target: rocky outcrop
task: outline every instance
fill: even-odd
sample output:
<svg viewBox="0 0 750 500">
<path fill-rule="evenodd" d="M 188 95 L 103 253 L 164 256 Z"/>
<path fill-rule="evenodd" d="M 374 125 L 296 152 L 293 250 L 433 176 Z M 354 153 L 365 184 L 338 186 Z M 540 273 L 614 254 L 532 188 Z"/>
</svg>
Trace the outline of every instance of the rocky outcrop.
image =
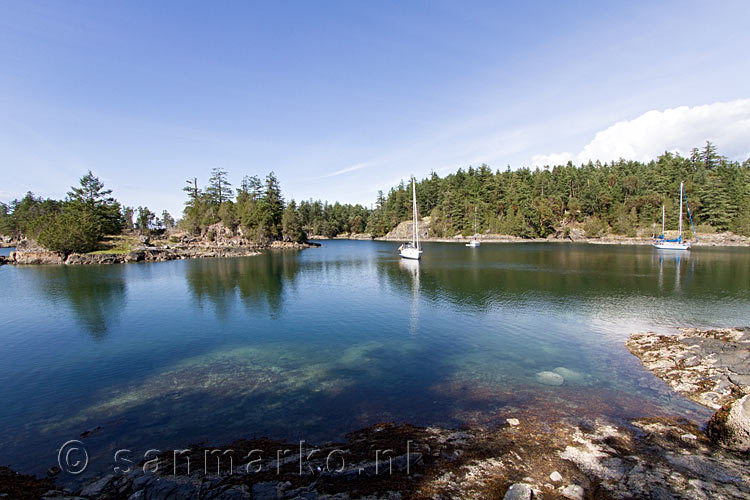
<svg viewBox="0 0 750 500">
<path fill-rule="evenodd" d="M 171 235 L 169 240 L 152 241 L 148 238 L 138 238 L 141 245 L 127 252 L 98 252 L 83 254 L 71 254 L 66 257 L 39 247 L 31 242 L 23 241 L 15 252 L 11 252 L 9 257 L 0 259 L 0 264 L 56 264 L 77 265 L 96 265 L 135 262 L 156 262 L 180 259 L 234 257 L 240 257 L 256 255 L 263 249 L 300 249 L 321 246 L 313 242 L 302 243 L 283 241 L 270 241 L 260 244 L 244 239 L 241 234 L 234 234 L 220 223 L 210 226 L 217 234 L 210 238 L 179 233 Z"/>
<path fill-rule="evenodd" d="M 399 224 L 384 237 L 384 239 L 395 240 L 409 240 L 412 238 L 413 230 L 413 221 L 404 221 Z M 420 239 L 425 239 L 428 237 L 430 226 L 430 217 L 425 217 L 418 224 L 418 230 Z"/>
<path fill-rule="evenodd" d="M 33 265 L 58 264 L 65 263 L 62 255 L 47 250 L 36 248 L 32 249 L 20 250 L 11 253 L 7 261 L 12 264 Z"/>
<path fill-rule="evenodd" d="M 750 452 L 750 396 L 746 395 L 741 398 L 726 404 L 718 411 L 713 416 L 709 422 L 707 428 L 707 433 L 712 440 L 722 446 L 728 449 L 741 452 Z"/>
<path fill-rule="evenodd" d="M 706 330 L 684 329 L 680 335 L 663 335 L 651 333 L 634 334 L 626 344 L 629 350 L 638 357 L 649 370 L 670 384 L 675 391 L 701 404 L 718 410 L 712 417 L 707 426 L 706 432 L 713 442 L 733 451 L 750 452 L 750 395 L 750 340 L 748 328 Z"/>
<path fill-rule="evenodd" d="M 692 329 L 681 329 L 681 334 L 669 335 L 650 333 L 639 333 L 632 335 L 626 343 L 627 348 L 638 357 L 647 369 L 664 380 L 677 392 L 705 406 L 716 409 L 733 400 L 741 393 L 750 393 L 750 331 L 745 328 L 729 328 L 708 330 Z"/>
</svg>

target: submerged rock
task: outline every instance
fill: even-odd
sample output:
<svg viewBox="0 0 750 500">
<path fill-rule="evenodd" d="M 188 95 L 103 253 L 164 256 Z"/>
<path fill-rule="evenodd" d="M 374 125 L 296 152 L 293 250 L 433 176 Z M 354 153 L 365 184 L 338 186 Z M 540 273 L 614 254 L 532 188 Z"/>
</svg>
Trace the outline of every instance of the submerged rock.
<svg viewBox="0 0 750 500">
<path fill-rule="evenodd" d="M 561 375 L 557 373 L 549 371 L 543 371 L 536 374 L 536 378 L 537 382 L 545 385 L 554 386 L 559 386 L 564 384 L 565 378 Z"/>
<path fill-rule="evenodd" d="M 707 432 L 712 441 L 728 449 L 735 451 L 746 452 L 750 451 L 750 394 L 745 396 L 732 402 L 727 404 L 714 414 L 708 424 Z"/>
<path fill-rule="evenodd" d="M 579 384 L 585 381 L 585 375 L 581 374 L 580 372 L 563 367 L 558 367 L 551 371 L 558 374 L 563 377 L 565 381 Z"/>
<path fill-rule="evenodd" d="M 534 498 L 533 490 L 530 485 L 522 483 L 517 483 L 510 486 L 510 487 L 503 498 L 503 500 L 529 500 Z"/>
</svg>

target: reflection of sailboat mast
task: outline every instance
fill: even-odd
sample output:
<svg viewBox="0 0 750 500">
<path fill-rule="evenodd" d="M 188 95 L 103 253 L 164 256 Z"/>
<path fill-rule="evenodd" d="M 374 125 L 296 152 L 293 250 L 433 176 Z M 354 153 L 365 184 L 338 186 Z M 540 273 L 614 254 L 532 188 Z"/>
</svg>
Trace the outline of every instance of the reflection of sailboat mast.
<svg viewBox="0 0 750 500">
<path fill-rule="evenodd" d="M 419 318 L 419 310 L 418 306 L 419 298 L 419 288 L 420 286 L 419 279 L 420 269 L 417 265 L 413 275 L 414 279 L 412 285 L 412 298 L 410 318 L 410 325 L 409 332 L 411 336 L 415 336 Z"/>
<path fill-rule="evenodd" d="M 417 330 L 419 318 L 419 301 L 420 279 L 420 267 L 418 261 L 414 260 L 408 260 L 402 259 L 399 264 L 401 269 L 409 271 L 412 276 L 412 297 L 410 309 L 409 328 L 409 335 L 415 335 Z"/>
<path fill-rule="evenodd" d="M 662 253 L 659 253 L 659 266 L 658 283 L 658 287 L 661 292 L 663 289 L 663 264 L 664 258 Z"/>
</svg>

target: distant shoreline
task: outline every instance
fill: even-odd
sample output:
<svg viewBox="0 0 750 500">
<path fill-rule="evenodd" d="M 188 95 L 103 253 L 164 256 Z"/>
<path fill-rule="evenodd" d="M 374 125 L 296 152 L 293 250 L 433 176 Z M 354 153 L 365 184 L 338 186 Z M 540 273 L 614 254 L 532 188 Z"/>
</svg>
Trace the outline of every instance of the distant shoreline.
<svg viewBox="0 0 750 500">
<path fill-rule="evenodd" d="M 481 243 L 585 243 L 597 245 L 619 245 L 652 246 L 653 238 L 617 236 L 613 235 L 595 238 L 524 238 L 506 235 L 488 235 L 480 238 Z M 698 241 L 692 244 L 696 247 L 750 247 L 750 238 L 729 233 L 717 233 L 699 235 Z M 355 240 L 401 242 L 410 241 L 406 238 L 372 237 L 368 235 L 347 235 L 331 237 L 311 236 L 309 240 Z M 428 237 L 419 239 L 423 242 L 455 243 L 464 244 L 470 241 L 471 237 L 437 238 Z"/>
</svg>

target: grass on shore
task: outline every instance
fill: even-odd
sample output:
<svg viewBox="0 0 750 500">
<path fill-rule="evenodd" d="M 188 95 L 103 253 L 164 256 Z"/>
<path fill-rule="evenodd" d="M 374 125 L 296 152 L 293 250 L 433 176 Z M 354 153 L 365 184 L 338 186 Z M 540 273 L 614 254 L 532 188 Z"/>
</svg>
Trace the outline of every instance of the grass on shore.
<svg viewBox="0 0 750 500">
<path fill-rule="evenodd" d="M 100 248 L 101 249 L 87 253 L 90 255 L 105 254 L 127 254 L 134 250 L 140 243 L 137 237 L 132 235 L 110 235 L 104 237 L 100 244 Z"/>
</svg>

